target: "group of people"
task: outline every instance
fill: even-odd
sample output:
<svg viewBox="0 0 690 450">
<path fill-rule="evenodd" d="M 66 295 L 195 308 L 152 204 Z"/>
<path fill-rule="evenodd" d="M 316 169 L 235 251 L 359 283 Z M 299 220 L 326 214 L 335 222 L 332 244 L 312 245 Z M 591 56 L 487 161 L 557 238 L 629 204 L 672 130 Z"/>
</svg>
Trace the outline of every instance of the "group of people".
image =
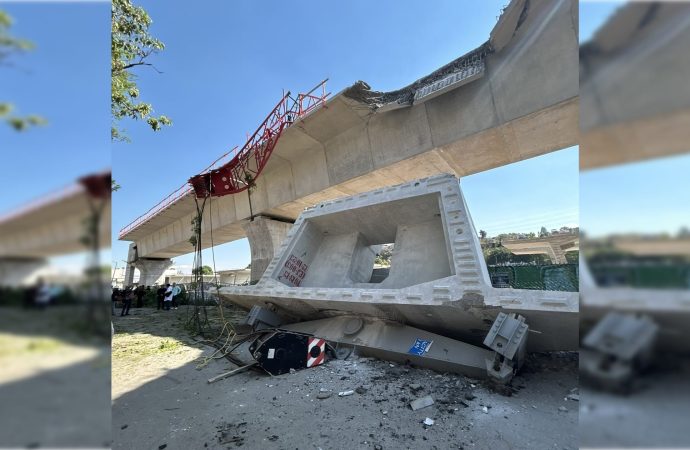
<svg viewBox="0 0 690 450">
<path fill-rule="evenodd" d="M 177 283 L 172 283 L 172 285 L 168 283 L 164 286 L 161 286 L 157 291 L 157 309 L 170 310 L 171 307 L 177 310 L 178 306 L 176 298 L 181 291 L 180 287 L 175 284 Z"/>
<path fill-rule="evenodd" d="M 136 298 L 136 308 L 143 307 L 143 299 L 147 292 L 151 292 L 151 286 L 129 286 L 123 289 L 113 288 L 111 299 L 114 305 L 115 302 L 121 302 L 122 307 L 120 316 L 124 316 L 129 315 L 132 304 Z M 157 309 L 170 310 L 171 308 L 178 309 L 177 299 L 182 289 L 174 283 L 170 284 L 168 283 L 159 287 L 156 291 Z"/>
</svg>

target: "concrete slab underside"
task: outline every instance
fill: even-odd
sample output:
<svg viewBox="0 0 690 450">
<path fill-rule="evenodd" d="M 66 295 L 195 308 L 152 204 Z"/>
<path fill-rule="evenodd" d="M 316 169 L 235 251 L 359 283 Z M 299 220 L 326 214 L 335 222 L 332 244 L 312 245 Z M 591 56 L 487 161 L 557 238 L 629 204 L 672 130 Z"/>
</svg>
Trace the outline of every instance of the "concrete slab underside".
<svg viewBox="0 0 690 450">
<path fill-rule="evenodd" d="M 687 49 L 690 44 L 690 11 L 685 4 L 669 2 L 631 2 L 617 10 L 589 41 L 583 44 L 580 51 L 580 96 L 581 100 L 580 121 L 582 132 L 580 139 L 580 169 L 589 169 L 650 159 L 688 152 L 688 137 L 687 124 L 690 119 L 690 92 L 687 88 L 687 81 L 690 76 L 690 61 L 687 57 Z"/>
<path fill-rule="evenodd" d="M 84 252 L 89 250 L 82 241 L 85 231 L 84 223 L 92 214 L 89 204 L 89 195 L 80 186 L 76 186 L 69 194 L 49 201 L 11 216 L 0 219 L 0 257 L 44 258 L 78 252 Z M 99 238 L 103 248 L 110 246 L 111 214 L 110 201 L 102 212 L 99 230 Z"/>
<path fill-rule="evenodd" d="M 480 245 L 457 179 L 450 175 L 439 175 L 318 205 L 306 211 L 298 218 L 279 251 L 256 286 L 222 288 L 221 297 L 247 309 L 256 304 L 269 306 L 288 320 L 309 320 L 347 313 L 388 319 L 473 343 L 480 343 L 499 312 L 517 312 L 527 317 L 530 328 L 538 332 L 530 334 L 529 347 L 532 351 L 576 349 L 578 344 L 578 294 L 571 292 L 496 289 L 491 286 Z M 389 277 L 379 283 L 370 283 L 376 246 L 395 242 Z M 441 233 L 428 232 L 437 226 Z"/>
</svg>

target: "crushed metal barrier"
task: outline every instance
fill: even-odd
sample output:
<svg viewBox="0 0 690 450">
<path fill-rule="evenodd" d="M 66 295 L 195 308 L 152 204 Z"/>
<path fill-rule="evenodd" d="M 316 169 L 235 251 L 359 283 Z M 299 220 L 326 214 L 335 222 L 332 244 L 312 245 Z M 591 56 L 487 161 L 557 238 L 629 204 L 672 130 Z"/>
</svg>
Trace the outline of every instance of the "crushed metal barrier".
<svg viewBox="0 0 690 450">
<path fill-rule="evenodd" d="M 456 373 L 472 377 L 487 378 L 498 384 L 508 384 L 523 364 L 529 327 L 525 322 L 525 318 L 516 314 L 499 314 L 483 342 L 490 350 L 402 324 L 378 319 L 355 316 L 342 316 L 284 325 L 277 324 L 274 320 L 280 320 L 270 310 L 256 306 L 249 314 L 246 323 L 258 330 L 267 330 L 250 344 L 249 350 L 259 367 L 272 375 L 279 375 L 320 365 L 333 358 L 343 359 L 356 350 L 358 354 L 439 371 Z"/>
<path fill-rule="evenodd" d="M 653 357 L 656 340 L 659 328 L 651 317 L 644 315 L 628 314 L 616 312 L 610 312 L 590 331 L 584 339 L 582 348 L 580 352 L 580 368 L 582 379 L 593 387 L 614 391 L 625 392 L 631 389 L 636 376 L 649 365 Z"/>
</svg>

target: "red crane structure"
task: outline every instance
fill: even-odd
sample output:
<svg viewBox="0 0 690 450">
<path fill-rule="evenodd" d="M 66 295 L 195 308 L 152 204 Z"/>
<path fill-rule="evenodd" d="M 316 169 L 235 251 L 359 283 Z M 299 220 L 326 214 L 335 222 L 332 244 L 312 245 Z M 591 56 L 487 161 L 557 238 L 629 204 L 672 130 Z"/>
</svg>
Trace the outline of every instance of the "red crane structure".
<svg viewBox="0 0 690 450">
<path fill-rule="evenodd" d="M 120 238 L 134 230 L 162 211 L 168 208 L 181 199 L 192 193 L 198 198 L 227 195 L 241 192 L 251 187 L 263 170 L 284 130 L 297 120 L 304 117 L 324 104 L 330 93 L 326 91 L 327 78 L 308 92 L 293 98 L 289 92 L 284 95 L 262 123 L 241 148 L 236 147 L 221 156 L 199 174 L 194 176 L 156 205 L 123 228 L 119 234 Z M 219 164 L 230 157 L 227 163 Z"/>
<path fill-rule="evenodd" d="M 296 99 L 291 97 L 290 92 L 286 93 L 244 145 L 229 162 L 218 168 L 209 170 L 190 178 L 189 182 L 195 192 L 196 198 L 215 197 L 238 193 L 251 188 L 263 170 L 284 130 L 297 120 L 303 117 L 323 104 L 330 93 L 326 93 L 324 80 L 307 93 L 298 95 Z"/>
</svg>

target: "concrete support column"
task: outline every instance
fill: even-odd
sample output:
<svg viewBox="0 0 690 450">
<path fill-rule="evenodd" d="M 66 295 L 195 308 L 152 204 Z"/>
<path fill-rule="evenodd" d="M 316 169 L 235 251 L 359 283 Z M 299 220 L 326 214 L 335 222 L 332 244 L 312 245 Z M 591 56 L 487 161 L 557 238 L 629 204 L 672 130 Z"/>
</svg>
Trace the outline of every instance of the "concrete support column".
<svg viewBox="0 0 690 450">
<path fill-rule="evenodd" d="M 277 250 L 284 240 L 288 232 L 292 226 L 292 223 L 283 222 L 266 217 L 260 216 L 251 221 L 243 225 L 249 241 L 251 252 L 251 274 L 250 281 L 253 285 L 260 279 L 270 262 L 274 257 Z"/>
<path fill-rule="evenodd" d="M 134 266 L 140 271 L 140 276 L 138 284 L 141 286 L 150 286 L 155 284 L 172 264 L 172 260 L 168 259 L 157 259 L 139 258 L 134 262 Z"/>
<path fill-rule="evenodd" d="M 549 250 L 548 254 L 553 264 L 567 264 L 567 260 L 565 256 L 565 253 L 559 245 L 555 244 L 549 244 Z"/>
<path fill-rule="evenodd" d="M 0 259 L 0 286 L 15 287 L 30 284 L 35 282 L 37 277 L 37 272 L 47 264 L 46 260 L 42 258 L 16 258 L 6 257 Z"/>
<path fill-rule="evenodd" d="M 134 282 L 134 277 L 135 265 L 133 264 L 128 263 L 125 270 L 125 274 L 123 284 L 124 287 L 132 285 Z"/>
</svg>

